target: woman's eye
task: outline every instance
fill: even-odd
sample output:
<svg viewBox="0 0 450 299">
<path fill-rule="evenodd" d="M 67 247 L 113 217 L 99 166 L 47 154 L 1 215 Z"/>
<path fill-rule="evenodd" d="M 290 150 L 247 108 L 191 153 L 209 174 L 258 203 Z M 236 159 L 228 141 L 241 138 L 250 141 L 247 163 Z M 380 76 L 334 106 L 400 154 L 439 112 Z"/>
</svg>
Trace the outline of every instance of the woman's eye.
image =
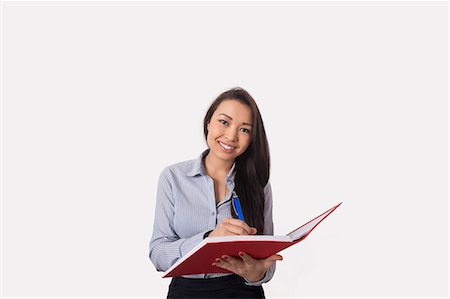
<svg viewBox="0 0 450 299">
<path fill-rule="evenodd" d="M 225 120 L 220 119 L 218 120 L 221 124 L 225 125 L 228 125 L 228 122 Z M 250 130 L 246 128 L 242 128 L 243 132 L 248 133 L 252 132 Z"/>
</svg>

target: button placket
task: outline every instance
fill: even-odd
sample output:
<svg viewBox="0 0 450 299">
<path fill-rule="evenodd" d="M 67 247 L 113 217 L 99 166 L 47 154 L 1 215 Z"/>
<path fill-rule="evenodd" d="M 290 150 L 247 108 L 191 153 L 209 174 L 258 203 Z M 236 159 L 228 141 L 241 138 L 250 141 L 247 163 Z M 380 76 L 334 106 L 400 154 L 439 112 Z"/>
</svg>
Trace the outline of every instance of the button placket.
<svg viewBox="0 0 450 299">
<path fill-rule="evenodd" d="M 227 183 L 228 189 L 229 191 L 227 195 L 227 199 L 226 201 L 230 200 L 232 192 L 234 191 L 234 182 L 229 178 L 228 177 L 226 181 Z"/>
<path fill-rule="evenodd" d="M 217 210 L 215 202 L 215 198 L 214 183 L 213 179 L 207 175 L 205 175 L 207 179 L 209 186 L 211 196 L 212 200 L 210 200 L 211 204 L 210 203 L 211 210 L 210 214 L 212 217 L 210 218 L 209 227 L 215 228 L 217 224 Z"/>
</svg>

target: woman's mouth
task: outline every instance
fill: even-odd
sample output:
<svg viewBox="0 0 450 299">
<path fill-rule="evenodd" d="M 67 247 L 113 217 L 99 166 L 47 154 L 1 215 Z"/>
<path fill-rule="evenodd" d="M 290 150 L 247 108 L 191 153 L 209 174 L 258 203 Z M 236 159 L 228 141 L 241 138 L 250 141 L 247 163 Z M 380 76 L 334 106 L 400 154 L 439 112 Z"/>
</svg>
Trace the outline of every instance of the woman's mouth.
<svg viewBox="0 0 450 299">
<path fill-rule="evenodd" d="M 227 153 L 230 153 L 234 151 L 235 147 L 229 146 L 219 141 L 218 143 L 219 143 L 222 150 Z"/>
</svg>

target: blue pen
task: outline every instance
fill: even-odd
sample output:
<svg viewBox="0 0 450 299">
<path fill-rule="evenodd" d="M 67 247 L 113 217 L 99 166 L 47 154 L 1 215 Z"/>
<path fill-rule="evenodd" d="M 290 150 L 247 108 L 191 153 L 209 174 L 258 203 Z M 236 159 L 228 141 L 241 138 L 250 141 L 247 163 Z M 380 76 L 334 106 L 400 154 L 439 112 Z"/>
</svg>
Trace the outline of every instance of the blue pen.
<svg viewBox="0 0 450 299">
<path fill-rule="evenodd" d="M 239 200 L 234 190 L 233 192 L 233 207 L 235 212 L 240 220 L 244 221 L 244 218 L 241 207 Z"/>
</svg>

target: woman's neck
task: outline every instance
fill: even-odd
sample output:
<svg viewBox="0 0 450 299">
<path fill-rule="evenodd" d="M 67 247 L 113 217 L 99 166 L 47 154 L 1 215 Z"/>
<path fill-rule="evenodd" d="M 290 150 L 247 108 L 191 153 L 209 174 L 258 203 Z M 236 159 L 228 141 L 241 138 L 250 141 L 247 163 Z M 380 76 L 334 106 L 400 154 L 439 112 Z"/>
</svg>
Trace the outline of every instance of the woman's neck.
<svg viewBox="0 0 450 299">
<path fill-rule="evenodd" d="M 228 161 L 216 158 L 210 151 L 206 156 L 204 160 L 205 168 L 207 174 L 212 177 L 225 177 L 228 173 L 233 165 L 234 161 Z"/>
</svg>

